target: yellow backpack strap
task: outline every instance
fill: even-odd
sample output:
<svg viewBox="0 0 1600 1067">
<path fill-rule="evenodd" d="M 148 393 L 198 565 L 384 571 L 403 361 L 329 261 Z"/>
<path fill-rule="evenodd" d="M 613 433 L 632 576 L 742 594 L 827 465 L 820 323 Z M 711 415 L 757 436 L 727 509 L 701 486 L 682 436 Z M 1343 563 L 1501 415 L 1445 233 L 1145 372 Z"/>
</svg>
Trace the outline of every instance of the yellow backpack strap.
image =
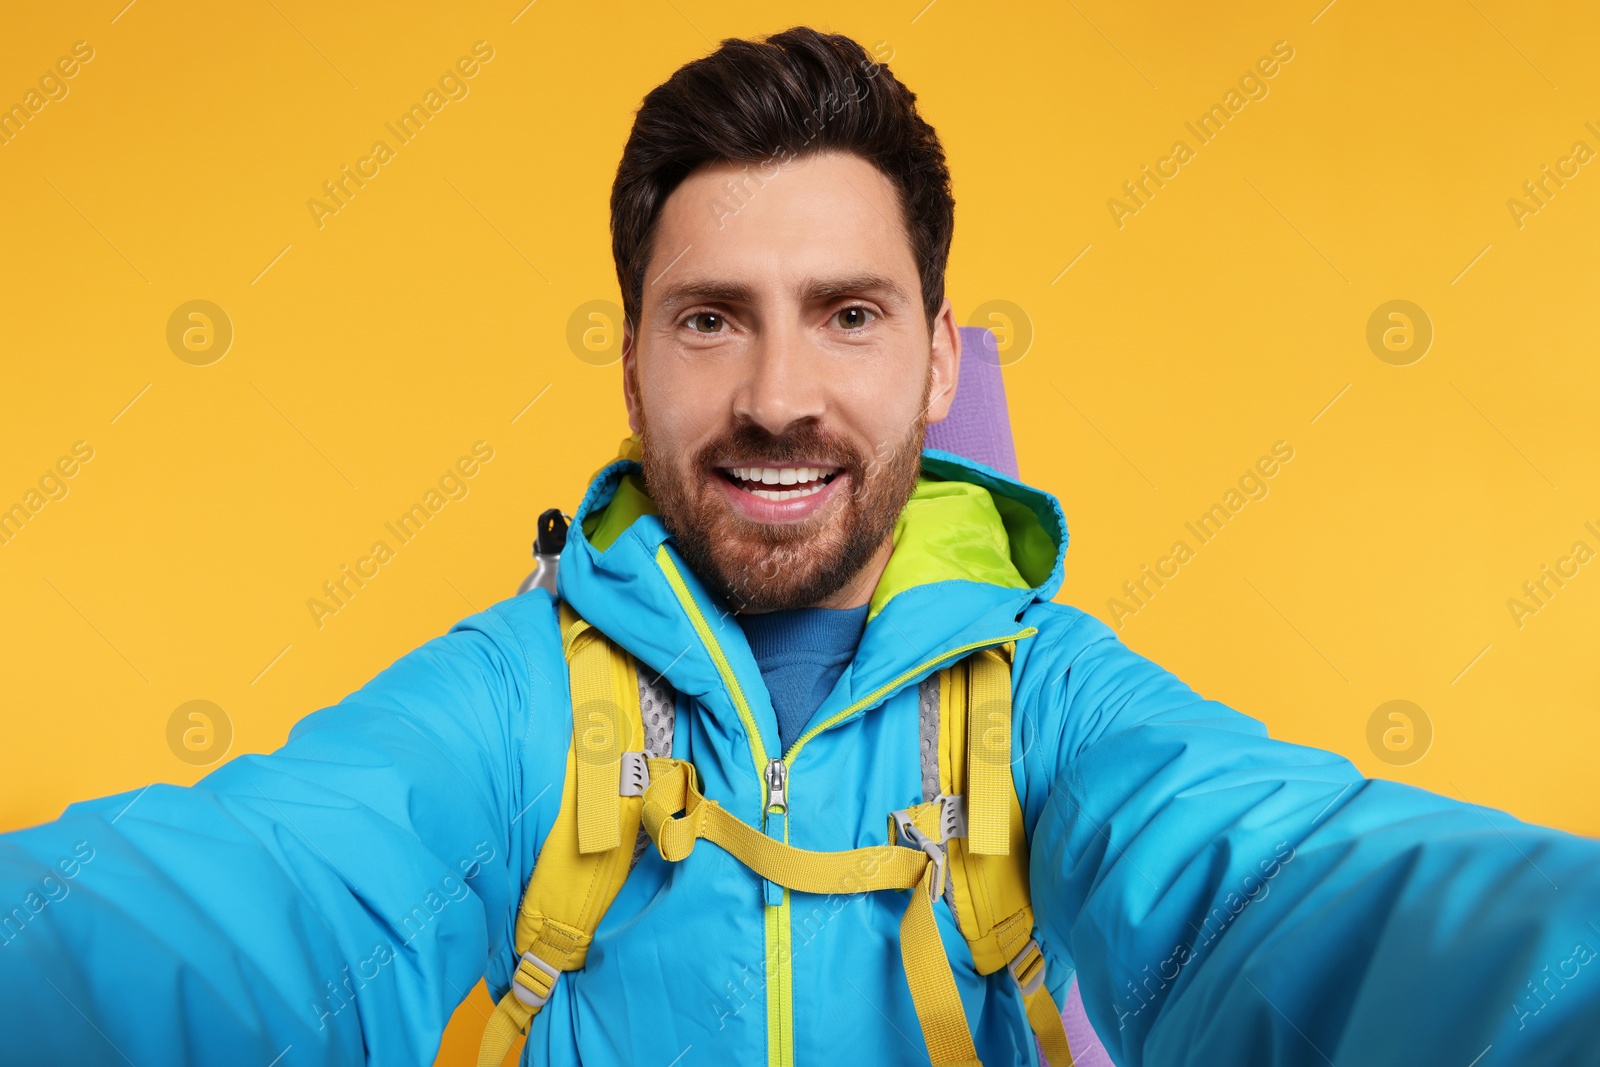
<svg viewBox="0 0 1600 1067">
<path fill-rule="evenodd" d="M 637 671 L 632 658 L 589 625 L 564 602 L 560 606 L 560 619 L 572 695 L 573 725 L 559 813 L 542 846 L 520 907 L 515 930 L 515 946 L 521 956 L 509 990 L 497 1005 L 485 1031 L 478 1058 L 479 1067 L 499 1067 L 516 1040 L 547 1001 L 561 973 L 583 967 L 594 932 L 630 871 L 640 830 L 642 801 L 648 778 Z"/>
<path fill-rule="evenodd" d="M 994 650 L 986 650 L 971 657 L 966 664 L 968 679 L 966 767 L 968 820 L 967 852 L 984 856 L 1007 856 L 1010 850 L 1009 830 L 1013 824 L 1009 805 L 1014 796 L 1011 774 L 1011 694 L 1009 661 Z"/>
<path fill-rule="evenodd" d="M 618 787 L 623 777 L 625 748 L 642 748 L 643 729 L 633 660 L 563 604 L 563 644 L 569 670 L 577 766 L 577 809 L 579 853 L 587 854 L 608 852 L 622 843 L 622 799 Z"/>
<path fill-rule="evenodd" d="M 1038 1037 L 1050 1067 L 1071 1067 L 1073 1061 L 1059 1010 L 1045 983 L 1045 960 L 1033 934 L 1027 843 L 1021 808 L 1011 771 L 1012 688 L 1011 666 L 1014 644 L 998 649 L 983 650 L 926 680 L 921 695 L 925 803 L 918 808 L 927 809 L 941 830 L 950 875 L 944 894 L 981 975 L 1008 968 L 1021 990 L 1030 1027 Z"/>
</svg>

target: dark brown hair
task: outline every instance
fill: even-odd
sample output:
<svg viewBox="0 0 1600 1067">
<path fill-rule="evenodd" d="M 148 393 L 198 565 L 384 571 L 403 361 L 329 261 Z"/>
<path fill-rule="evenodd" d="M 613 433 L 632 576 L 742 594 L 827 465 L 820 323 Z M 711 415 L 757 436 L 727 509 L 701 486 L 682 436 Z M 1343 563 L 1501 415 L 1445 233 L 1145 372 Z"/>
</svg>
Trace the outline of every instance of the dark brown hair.
<svg viewBox="0 0 1600 1067">
<path fill-rule="evenodd" d="M 637 326 L 658 217 L 666 198 L 696 167 L 713 162 L 779 165 L 827 150 L 850 152 L 875 165 L 896 186 L 906 231 L 919 264 L 924 309 L 930 325 L 944 298 L 944 274 L 952 239 L 954 205 L 944 153 L 936 132 L 916 111 L 914 94 L 852 38 L 801 26 L 757 40 L 726 38 L 715 52 L 686 64 L 643 99 L 621 158 L 610 200 L 613 254 L 627 318 Z"/>
</svg>

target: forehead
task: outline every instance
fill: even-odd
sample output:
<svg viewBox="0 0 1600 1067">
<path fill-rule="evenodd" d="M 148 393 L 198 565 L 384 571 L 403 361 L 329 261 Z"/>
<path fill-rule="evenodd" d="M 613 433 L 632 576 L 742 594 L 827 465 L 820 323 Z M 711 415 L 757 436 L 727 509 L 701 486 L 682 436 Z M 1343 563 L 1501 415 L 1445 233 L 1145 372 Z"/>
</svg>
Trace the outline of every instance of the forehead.
<svg viewBox="0 0 1600 1067">
<path fill-rule="evenodd" d="M 749 164 L 722 162 L 704 165 L 684 180 L 667 199 L 660 215 L 643 293 L 647 305 L 669 284 L 698 279 L 736 279 L 756 287 L 780 286 L 798 279 L 873 274 L 896 278 L 913 296 L 919 291 L 917 267 L 894 184 L 875 166 L 855 154 L 826 152 L 783 163 Z"/>
</svg>

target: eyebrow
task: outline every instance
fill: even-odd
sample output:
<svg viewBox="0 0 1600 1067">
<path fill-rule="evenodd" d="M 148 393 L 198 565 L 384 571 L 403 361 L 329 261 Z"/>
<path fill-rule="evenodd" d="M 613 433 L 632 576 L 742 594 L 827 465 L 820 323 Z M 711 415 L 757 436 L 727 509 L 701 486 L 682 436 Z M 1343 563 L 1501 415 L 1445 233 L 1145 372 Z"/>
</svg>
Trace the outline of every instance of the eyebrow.
<svg viewBox="0 0 1600 1067">
<path fill-rule="evenodd" d="M 803 280 L 799 288 L 801 299 L 809 303 L 823 302 L 847 294 L 875 295 L 891 306 L 904 306 L 910 300 L 902 286 L 886 276 L 869 272 L 835 278 L 808 278 Z M 748 283 L 730 279 L 687 279 L 669 284 L 660 295 L 660 307 L 670 309 L 681 304 L 699 301 L 748 305 L 756 303 L 756 289 Z"/>
</svg>

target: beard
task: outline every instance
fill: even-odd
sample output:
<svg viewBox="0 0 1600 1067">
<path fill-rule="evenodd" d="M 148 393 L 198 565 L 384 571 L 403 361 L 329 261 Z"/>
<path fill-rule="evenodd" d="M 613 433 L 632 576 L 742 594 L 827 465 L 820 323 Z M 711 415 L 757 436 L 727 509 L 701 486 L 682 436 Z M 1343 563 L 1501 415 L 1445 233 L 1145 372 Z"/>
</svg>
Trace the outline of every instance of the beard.
<svg viewBox="0 0 1600 1067">
<path fill-rule="evenodd" d="M 870 459 L 843 437 L 806 422 L 777 437 L 752 424 L 742 424 L 707 444 L 680 466 L 665 449 L 653 448 L 647 421 L 641 416 L 641 440 L 646 488 L 686 563 L 737 612 L 769 612 L 817 605 L 849 584 L 888 539 L 920 476 L 927 406 L 901 441 L 880 446 Z M 848 477 L 846 485 L 810 517 L 795 523 L 758 523 L 739 514 L 724 496 L 722 468 L 736 464 L 780 467 L 801 465 L 832 466 Z"/>
</svg>

